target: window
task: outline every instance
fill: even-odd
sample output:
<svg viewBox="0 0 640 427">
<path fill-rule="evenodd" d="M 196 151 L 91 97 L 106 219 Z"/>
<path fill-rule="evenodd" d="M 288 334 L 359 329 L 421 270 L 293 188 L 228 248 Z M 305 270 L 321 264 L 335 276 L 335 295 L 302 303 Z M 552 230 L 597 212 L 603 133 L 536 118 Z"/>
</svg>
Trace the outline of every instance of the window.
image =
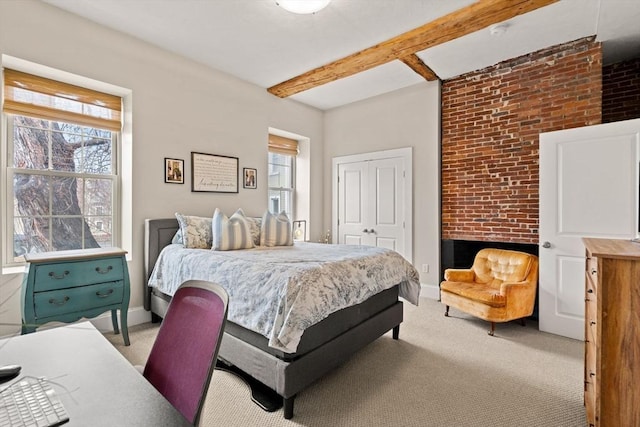
<svg viewBox="0 0 640 427">
<path fill-rule="evenodd" d="M 23 262 L 25 253 L 118 246 L 118 196 L 119 182 L 117 153 L 120 134 L 121 98 L 12 70 L 4 69 L 5 100 L 3 107 L 6 135 L 6 144 L 3 165 L 7 178 L 4 189 L 6 218 L 4 250 L 6 266 Z"/>
<path fill-rule="evenodd" d="M 294 211 L 293 212 L 295 189 L 295 161 L 298 149 L 297 141 L 287 138 L 281 137 L 274 135 L 269 135 L 268 172 L 268 208 L 271 213 L 279 213 L 284 211 L 290 219 L 293 219 Z"/>
</svg>

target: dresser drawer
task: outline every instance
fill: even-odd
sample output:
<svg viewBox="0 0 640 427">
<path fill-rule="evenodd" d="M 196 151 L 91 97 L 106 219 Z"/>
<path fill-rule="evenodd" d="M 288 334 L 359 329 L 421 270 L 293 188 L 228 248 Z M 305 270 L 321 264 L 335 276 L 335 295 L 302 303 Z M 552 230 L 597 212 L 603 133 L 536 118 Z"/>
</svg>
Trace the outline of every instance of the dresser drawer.
<svg viewBox="0 0 640 427">
<path fill-rule="evenodd" d="M 597 291 L 598 279 L 598 257 L 589 256 L 586 260 L 586 274 L 593 286 L 594 291 Z"/>
<path fill-rule="evenodd" d="M 596 349 L 597 347 L 593 341 L 593 332 L 592 328 L 588 328 L 587 332 L 588 336 L 585 348 L 585 378 L 584 397 L 587 416 L 587 425 L 595 425 L 596 401 L 596 391 L 598 388 L 598 378 L 596 374 Z"/>
<path fill-rule="evenodd" d="M 115 257 L 84 261 L 36 265 L 34 291 L 39 292 L 54 289 L 60 289 L 97 283 L 116 281 L 123 280 L 124 268 L 122 257 Z"/>
<path fill-rule="evenodd" d="M 593 383 L 585 383 L 584 401 L 586 412 L 586 419 L 588 427 L 595 427 L 596 423 L 596 388 Z"/>
<path fill-rule="evenodd" d="M 597 297 L 598 293 L 598 285 L 594 277 L 588 272 L 585 273 L 586 279 L 585 278 L 586 288 L 586 293 L 585 297 L 589 300 L 595 301 Z"/>
<path fill-rule="evenodd" d="M 589 322 L 592 321 L 596 321 L 598 313 L 597 312 L 597 305 L 596 294 L 595 292 L 591 293 L 587 292 L 585 295 L 585 321 Z"/>
<path fill-rule="evenodd" d="M 123 281 L 111 282 L 44 292 L 39 292 L 34 294 L 34 306 L 36 318 L 43 318 L 80 311 L 90 310 L 96 308 L 122 303 L 124 286 Z"/>
</svg>

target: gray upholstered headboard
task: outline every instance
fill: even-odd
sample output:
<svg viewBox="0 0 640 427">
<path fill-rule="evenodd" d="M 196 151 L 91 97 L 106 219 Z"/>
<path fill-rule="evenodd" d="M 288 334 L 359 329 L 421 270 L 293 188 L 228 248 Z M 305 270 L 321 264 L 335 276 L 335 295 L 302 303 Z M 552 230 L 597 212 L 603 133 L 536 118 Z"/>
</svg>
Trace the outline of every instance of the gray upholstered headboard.
<svg viewBox="0 0 640 427">
<path fill-rule="evenodd" d="M 145 219 L 144 265 L 145 281 L 145 291 L 144 306 L 146 310 L 150 310 L 151 287 L 146 286 L 155 264 L 162 249 L 166 246 L 170 244 L 173 237 L 179 228 L 178 221 L 174 218 L 164 218 L 160 219 Z"/>
</svg>

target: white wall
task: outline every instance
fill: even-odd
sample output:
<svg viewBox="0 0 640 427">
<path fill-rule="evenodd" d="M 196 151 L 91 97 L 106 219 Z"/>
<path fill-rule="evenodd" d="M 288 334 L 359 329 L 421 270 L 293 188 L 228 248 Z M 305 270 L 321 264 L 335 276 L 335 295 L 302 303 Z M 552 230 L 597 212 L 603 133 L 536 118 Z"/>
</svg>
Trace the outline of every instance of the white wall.
<svg viewBox="0 0 640 427">
<path fill-rule="evenodd" d="M 198 215 L 212 215 L 214 208 L 219 207 L 229 214 L 241 206 L 249 216 L 260 216 L 266 208 L 266 186 L 259 183 L 267 183 L 267 136 L 269 126 L 289 131 L 310 138 L 311 194 L 323 194 L 323 112 L 292 101 L 276 98 L 260 88 L 117 32 L 107 29 L 46 4 L 31 0 L 0 1 L 0 53 L 126 88 L 132 90 L 133 194 L 133 226 L 129 268 L 132 285 L 130 319 L 134 323 L 146 314 L 141 308 L 143 293 L 143 226 L 145 217 L 172 217 L 176 210 Z M 258 190 L 240 189 L 238 194 L 194 193 L 190 191 L 190 155 L 192 151 L 239 157 L 240 171 L 244 167 L 258 168 Z M 22 274 L 0 276 L 0 336 L 18 332 L 20 323 L 20 290 Z M 164 184 L 164 157 L 185 159 L 185 185 Z M 323 201 L 318 197 L 311 200 L 310 220 L 313 234 L 319 233 L 323 223 Z"/>
<path fill-rule="evenodd" d="M 429 273 L 420 272 L 424 296 L 438 298 L 440 251 L 440 84 L 436 82 L 426 82 L 420 84 L 334 109 L 325 113 L 324 169 L 330 171 L 332 157 L 407 147 L 413 147 L 413 263 L 420 271 L 423 264 L 429 264 Z M 332 192 L 330 172 L 324 175 L 324 207 L 325 229 L 330 229 Z"/>
</svg>

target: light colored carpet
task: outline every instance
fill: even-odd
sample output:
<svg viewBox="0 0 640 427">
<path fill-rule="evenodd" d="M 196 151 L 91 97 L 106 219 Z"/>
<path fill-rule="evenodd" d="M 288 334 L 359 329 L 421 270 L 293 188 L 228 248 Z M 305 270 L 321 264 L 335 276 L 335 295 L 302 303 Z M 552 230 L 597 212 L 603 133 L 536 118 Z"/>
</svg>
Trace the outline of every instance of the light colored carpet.
<svg viewBox="0 0 640 427">
<path fill-rule="evenodd" d="M 251 402 L 249 388 L 233 374 L 215 370 L 202 418 L 202 426 L 400 426 L 565 427 L 577 427 L 586 425 L 583 401 L 583 343 L 538 331 L 534 321 L 523 327 L 516 322 L 497 325 L 495 337 L 487 336 L 487 323 L 452 309 L 449 318 L 443 316 L 443 305 L 436 301 L 422 298 L 419 308 L 405 302 L 405 318 L 400 330 L 400 341 L 394 341 L 389 332 L 359 352 L 345 364 L 298 395 L 293 420 L 284 420 L 282 410 L 269 414 Z M 144 364 L 157 330 L 157 325 L 146 324 L 130 328 L 131 347 L 124 347 L 120 336 L 105 334 L 121 353 L 134 364 Z"/>
</svg>

